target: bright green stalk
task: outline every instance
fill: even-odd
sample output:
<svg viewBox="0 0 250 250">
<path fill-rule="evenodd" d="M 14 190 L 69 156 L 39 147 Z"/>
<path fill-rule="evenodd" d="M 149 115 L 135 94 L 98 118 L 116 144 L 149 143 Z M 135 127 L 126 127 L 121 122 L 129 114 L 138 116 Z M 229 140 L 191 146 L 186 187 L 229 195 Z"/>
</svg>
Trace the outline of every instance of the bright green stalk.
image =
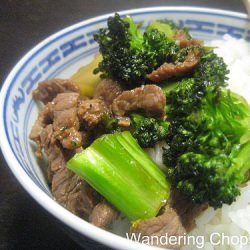
<svg viewBox="0 0 250 250">
<path fill-rule="evenodd" d="M 92 145 L 80 153 L 75 155 L 67 164 L 68 168 L 73 171 L 84 179 L 95 189 L 120 211 L 128 217 L 131 221 L 150 218 L 156 216 L 162 206 L 169 197 L 170 187 L 163 172 L 159 168 L 141 148 L 133 137 L 129 131 L 118 133 L 105 135 L 94 141 Z"/>
<path fill-rule="evenodd" d="M 155 20 L 154 22 L 153 20 L 147 28 L 146 31 L 149 32 L 154 29 L 156 29 L 161 32 L 165 34 L 166 38 L 170 40 L 170 41 L 174 41 L 175 29 L 174 31 L 173 26 L 172 28 L 169 21 L 169 24 L 166 20 L 165 22 L 163 21 L 159 21 Z"/>
<path fill-rule="evenodd" d="M 130 44 L 133 49 L 139 49 L 139 51 L 142 47 L 144 42 L 143 37 L 143 35 L 138 28 L 138 27 L 131 17 L 130 16 L 126 16 L 123 20 L 129 24 L 129 28 L 128 29 L 130 36 Z"/>
</svg>

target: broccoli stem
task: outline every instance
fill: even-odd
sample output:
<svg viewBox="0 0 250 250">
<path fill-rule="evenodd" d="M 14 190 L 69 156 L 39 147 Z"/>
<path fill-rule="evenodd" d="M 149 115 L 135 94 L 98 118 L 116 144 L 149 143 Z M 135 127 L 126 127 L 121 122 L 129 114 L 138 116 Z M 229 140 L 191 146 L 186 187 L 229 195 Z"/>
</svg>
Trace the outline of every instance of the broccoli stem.
<svg viewBox="0 0 250 250">
<path fill-rule="evenodd" d="M 236 145 L 232 151 L 230 155 L 230 158 L 233 162 L 233 164 L 231 168 L 229 168 L 227 175 L 229 176 L 233 176 L 236 178 L 237 178 L 238 185 L 242 184 L 243 182 L 247 181 L 245 177 L 246 177 L 248 172 L 250 168 L 250 141 L 247 142 L 247 143 L 240 145 Z"/>
<path fill-rule="evenodd" d="M 164 94 L 168 95 L 166 94 L 170 94 L 168 93 L 173 90 L 178 86 L 179 82 L 175 80 L 173 81 L 169 81 L 163 82 L 159 85 L 164 93 Z"/>
<path fill-rule="evenodd" d="M 164 33 L 167 39 L 171 41 L 174 41 L 175 29 L 172 27 L 171 22 L 165 21 L 165 22 L 154 20 L 156 21 L 152 21 L 148 27 L 147 26 L 146 32 L 149 32 L 153 30 L 154 29 L 158 30 L 163 33 Z"/>
<path fill-rule="evenodd" d="M 160 209 L 169 197 L 170 191 L 170 185 L 164 174 L 145 152 L 141 148 L 133 137 L 130 132 L 126 131 L 112 134 L 108 134 L 101 137 L 96 140 L 85 150 L 77 154 L 67 162 L 67 167 L 84 179 L 95 189 L 120 211 L 127 216 L 129 220 L 134 221 L 134 220 L 151 218 L 157 215 Z"/>
</svg>

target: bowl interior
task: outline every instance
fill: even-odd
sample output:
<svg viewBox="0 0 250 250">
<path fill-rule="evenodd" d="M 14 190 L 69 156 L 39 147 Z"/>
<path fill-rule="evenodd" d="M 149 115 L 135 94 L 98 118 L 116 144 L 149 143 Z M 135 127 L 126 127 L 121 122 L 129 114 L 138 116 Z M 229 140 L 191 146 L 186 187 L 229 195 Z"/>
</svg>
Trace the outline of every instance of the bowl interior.
<svg viewBox="0 0 250 250">
<path fill-rule="evenodd" d="M 3 153 L 11 168 L 14 173 L 27 190 L 36 199 L 44 206 L 44 202 L 49 203 L 56 203 L 52 198 L 51 193 L 40 167 L 40 163 L 37 160 L 34 153 L 35 147 L 28 139 L 29 133 L 39 111 L 39 106 L 32 99 L 31 91 L 36 88 L 38 82 L 46 79 L 58 77 L 67 78 L 71 76 L 78 68 L 87 63 L 92 59 L 98 50 L 98 46 L 93 39 L 93 35 L 98 29 L 106 26 L 107 15 L 85 21 L 65 29 L 47 39 L 41 43 L 24 56 L 9 75 L 1 91 L 1 144 Z M 158 8 L 144 9 L 121 12 L 122 16 L 128 14 L 132 15 L 136 22 L 142 22 L 144 28 L 151 20 L 160 19 L 170 19 L 179 24 L 188 27 L 193 35 L 198 38 L 208 41 L 216 39 L 223 39 L 223 35 L 228 34 L 234 37 L 250 40 L 249 21 L 244 14 L 207 9 L 191 8 L 184 7 L 180 8 L 170 7 L 172 8 L 160 7 Z M 62 209 L 60 213 L 67 212 L 57 205 L 47 206 L 47 208 L 60 219 L 83 234 L 88 234 L 86 227 L 79 228 L 79 224 L 75 223 L 73 218 L 70 223 L 63 218 L 59 216 L 55 209 Z M 120 239 L 116 241 L 114 237 L 111 243 L 111 241 L 96 237 L 96 233 L 89 235 L 97 240 L 101 241 L 114 247 L 120 247 L 125 244 L 129 244 L 132 250 L 133 243 L 124 241 Z M 106 234 L 105 231 L 100 230 L 101 234 Z M 90 231 L 95 229 L 90 226 Z M 68 213 L 68 216 L 75 216 Z M 43 201 L 40 197 L 44 197 Z"/>
</svg>

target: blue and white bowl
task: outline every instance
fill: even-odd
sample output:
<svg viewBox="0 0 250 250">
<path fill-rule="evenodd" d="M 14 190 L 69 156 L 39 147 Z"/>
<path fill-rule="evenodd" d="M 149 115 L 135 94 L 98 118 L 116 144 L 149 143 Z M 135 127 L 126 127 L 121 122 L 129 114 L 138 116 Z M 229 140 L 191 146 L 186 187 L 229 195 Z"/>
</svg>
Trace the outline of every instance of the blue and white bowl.
<svg viewBox="0 0 250 250">
<path fill-rule="evenodd" d="M 35 200 L 56 217 L 72 229 L 74 238 L 81 239 L 84 235 L 105 245 L 118 249 L 154 249 L 131 241 L 114 234 L 98 228 L 92 225 L 69 212 L 53 200 L 50 190 L 48 186 L 34 154 L 34 150 L 28 138 L 29 133 L 34 122 L 38 114 L 39 108 L 32 98 L 31 91 L 35 89 L 38 83 L 43 80 L 56 77 L 67 78 L 71 76 L 79 67 L 89 62 L 98 50 L 98 46 L 93 39 L 93 35 L 98 29 L 106 26 L 106 21 L 109 14 L 84 21 L 69 27 L 51 36 L 39 44 L 28 53 L 21 59 L 10 73 L 2 87 L 0 101 L 0 121 L 1 147 L 4 155 L 9 166 L 19 181 Z M 250 40 L 250 31 L 249 20 L 246 15 L 238 13 L 212 9 L 183 7 L 155 7 L 157 8 L 138 9 L 119 12 L 122 15 L 131 15 L 138 22 L 142 22 L 146 26 L 149 21 L 157 19 L 171 19 L 179 24 L 187 26 L 195 37 L 209 41 L 215 39 L 223 39 L 223 35 L 228 34 L 234 37 Z"/>
</svg>

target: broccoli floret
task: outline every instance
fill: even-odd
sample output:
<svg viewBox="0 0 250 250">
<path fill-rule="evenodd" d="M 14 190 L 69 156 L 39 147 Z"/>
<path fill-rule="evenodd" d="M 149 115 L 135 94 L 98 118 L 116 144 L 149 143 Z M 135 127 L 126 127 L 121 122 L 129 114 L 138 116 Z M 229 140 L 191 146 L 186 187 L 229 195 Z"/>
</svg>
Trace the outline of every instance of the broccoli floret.
<svg viewBox="0 0 250 250">
<path fill-rule="evenodd" d="M 103 57 L 102 63 L 101 61 L 98 67 L 95 71 L 95 73 L 101 72 L 101 77 L 109 77 L 118 80 L 128 88 L 132 88 L 147 82 L 146 76 L 163 63 L 172 59 L 179 48 L 174 42 L 167 39 L 165 33 L 155 27 L 147 31 L 143 34 L 141 33 L 136 25 L 130 17 L 121 18 L 118 13 L 113 16 L 108 18 L 108 28 L 102 29 L 98 33 L 94 35 L 94 39 L 99 43 L 100 51 Z"/>
<path fill-rule="evenodd" d="M 141 147 L 145 148 L 154 146 L 156 142 L 163 140 L 164 140 L 167 134 L 168 130 L 169 122 L 150 117 L 145 117 L 139 114 L 133 114 L 131 115 L 132 125 L 132 135 L 134 136 Z"/>
<path fill-rule="evenodd" d="M 179 115 L 174 120 L 174 114 L 170 123 L 169 132 L 166 140 L 169 146 L 164 151 L 163 159 L 165 164 L 169 167 L 169 177 L 178 190 L 187 195 L 193 200 L 198 203 L 202 203 L 207 202 L 215 208 L 221 207 L 223 203 L 231 204 L 239 194 L 239 185 L 245 181 L 245 176 L 250 167 L 250 107 L 243 98 L 228 90 L 220 88 L 219 96 L 214 87 L 209 85 L 205 89 L 204 97 L 200 99 L 200 105 L 188 114 L 181 110 Z M 172 103 L 170 106 L 176 104 Z"/>
<path fill-rule="evenodd" d="M 102 134 L 112 134 L 116 132 L 121 132 L 121 128 L 118 125 L 118 119 L 111 114 L 111 113 L 108 112 L 103 115 L 102 119 L 98 125 L 97 131 L 100 132 L 102 132 Z"/>
<path fill-rule="evenodd" d="M 200 108 L 201 102 L 208 91 L 215 99 L 219 96 L 221 88 L 227 86 L 226 82 L 228 78 L 227 75 L 229 72 L 226 65 L 221 57 L 218 57 L 214 52 L 210 52 L 206 53 L 204 49 L 196 47 L 200 49 L 202 54 L 200 63 L 192 74 L 188 77 L 184 78 L 181 80 L 170 84 L 170 89 L 168 82 L 162 87 L 167 96 L 167 112 L 169 120 L 176 120 L 178 116 L 180 119 L 184 116 L 187 115 Z M 189 47 L 184 49 L 189 50 Z"/>
<path fill-rule="evenodd" d="M 228 79 L 227 75 L 229 72 L 223 58 L 220 57 L 212 51 L 203 55 L 201 58 L 201 61 L 194 75 L 195 78 L 200 81 L 203 82 L 204 85 L 209 86 L 213 86 L 216 88 L 220 86 L 225 87 L 226 87 L 226 82 Z"/>
<path fill-rule="evenodd" d="M 215 208 L 221 207 L 223 203 L 231 204 L 239 194 L 239 185 L 245 181 L 245 177 L 250 166 L 249 162 L 250 146 L 250 108 L 246 101 L 238 95 L 226 89 L 227 75 L 229 72 L 222 58 L 218 57 L 212 50 L 203 50 L 200 62 L 198 66 L 192 74 L 176 82 L 170 84 L 171 87 L 164 87 L 167 99 L 166 112 L 168 119 L 170 123 L 166 140 L 168 147 L 164 148 L 163 159 L 164 163 L 168 166 L 168 173 L 173 185 L 180 191 L 188 196 L 194 201 L 198 203 L 203 203 L 207 202 Z"/>
<path fill-rule="evenodd" d="M 186 57 L 190 51 L 194 51 L 195 50 L 199 51 L 199 52 L 201 56 L 205 54 L 206 50 L 207 49 L 203 46 L 199 45 L 191 45 L 184 48 L 182 48 L 175 54 L 174 61 L 175 59 L 175 63 L 182 62 L 186 59 Z"/>
<path fill-rule="evenodd" d="M 195 153 L 191 152 L 184 154 L 179 158 L 176 170 L 174 174 L 177 182 L 177 188 L 187 195 L 191 196 L 194 201 L 198 203 L 203 203 L 204 201 L 208 201 L 210 205 L 217 209 L 225 203 L 230 205 L 240 193 L 239 185 L 246 181 L 245 174 L 250 168 L 249 164 L 250 156 L 249 154 L 250 150 L 250 142 L 247 143 L 239 145 L 235 145 L 231 150 L 231 154 L 220 154 L 213 156 Z"/>
<path fill-rule="evenodd" d="M 193 110 L 199 107 L 201 100 L 205 93 L 205 89 L 203 84 L 201 83 L 203 82 L 199 82 L 194 78 L 185 78 L 180 81 L 177 81 L 167 95 L 167 101 L 166 112 L 168 116 L 169 121 L 170 120 L 174 119 L 175 121 L 178 117 L 182 118 L 185 114 L 186 115 L 190 114 Z"/>
<path fill-rule="evenodd" d="M 145 148 L 152 147 L 159 141 L 165 140 L 168 130 L 169 122 L 159 119 L 151 117 L 147 117 L 140 114 L 132 113 L 129 117 L 131 121 L 130 126 L 126 127 L 120 127 L 118 119 L 109 114 L 104 115 L 102 120 L 100 123 L 98 130 L 105 134 L 112 134 L 116 132 L 130 131 L 133 136 L 137 141 L 141 147 Z"/>
</svg>

